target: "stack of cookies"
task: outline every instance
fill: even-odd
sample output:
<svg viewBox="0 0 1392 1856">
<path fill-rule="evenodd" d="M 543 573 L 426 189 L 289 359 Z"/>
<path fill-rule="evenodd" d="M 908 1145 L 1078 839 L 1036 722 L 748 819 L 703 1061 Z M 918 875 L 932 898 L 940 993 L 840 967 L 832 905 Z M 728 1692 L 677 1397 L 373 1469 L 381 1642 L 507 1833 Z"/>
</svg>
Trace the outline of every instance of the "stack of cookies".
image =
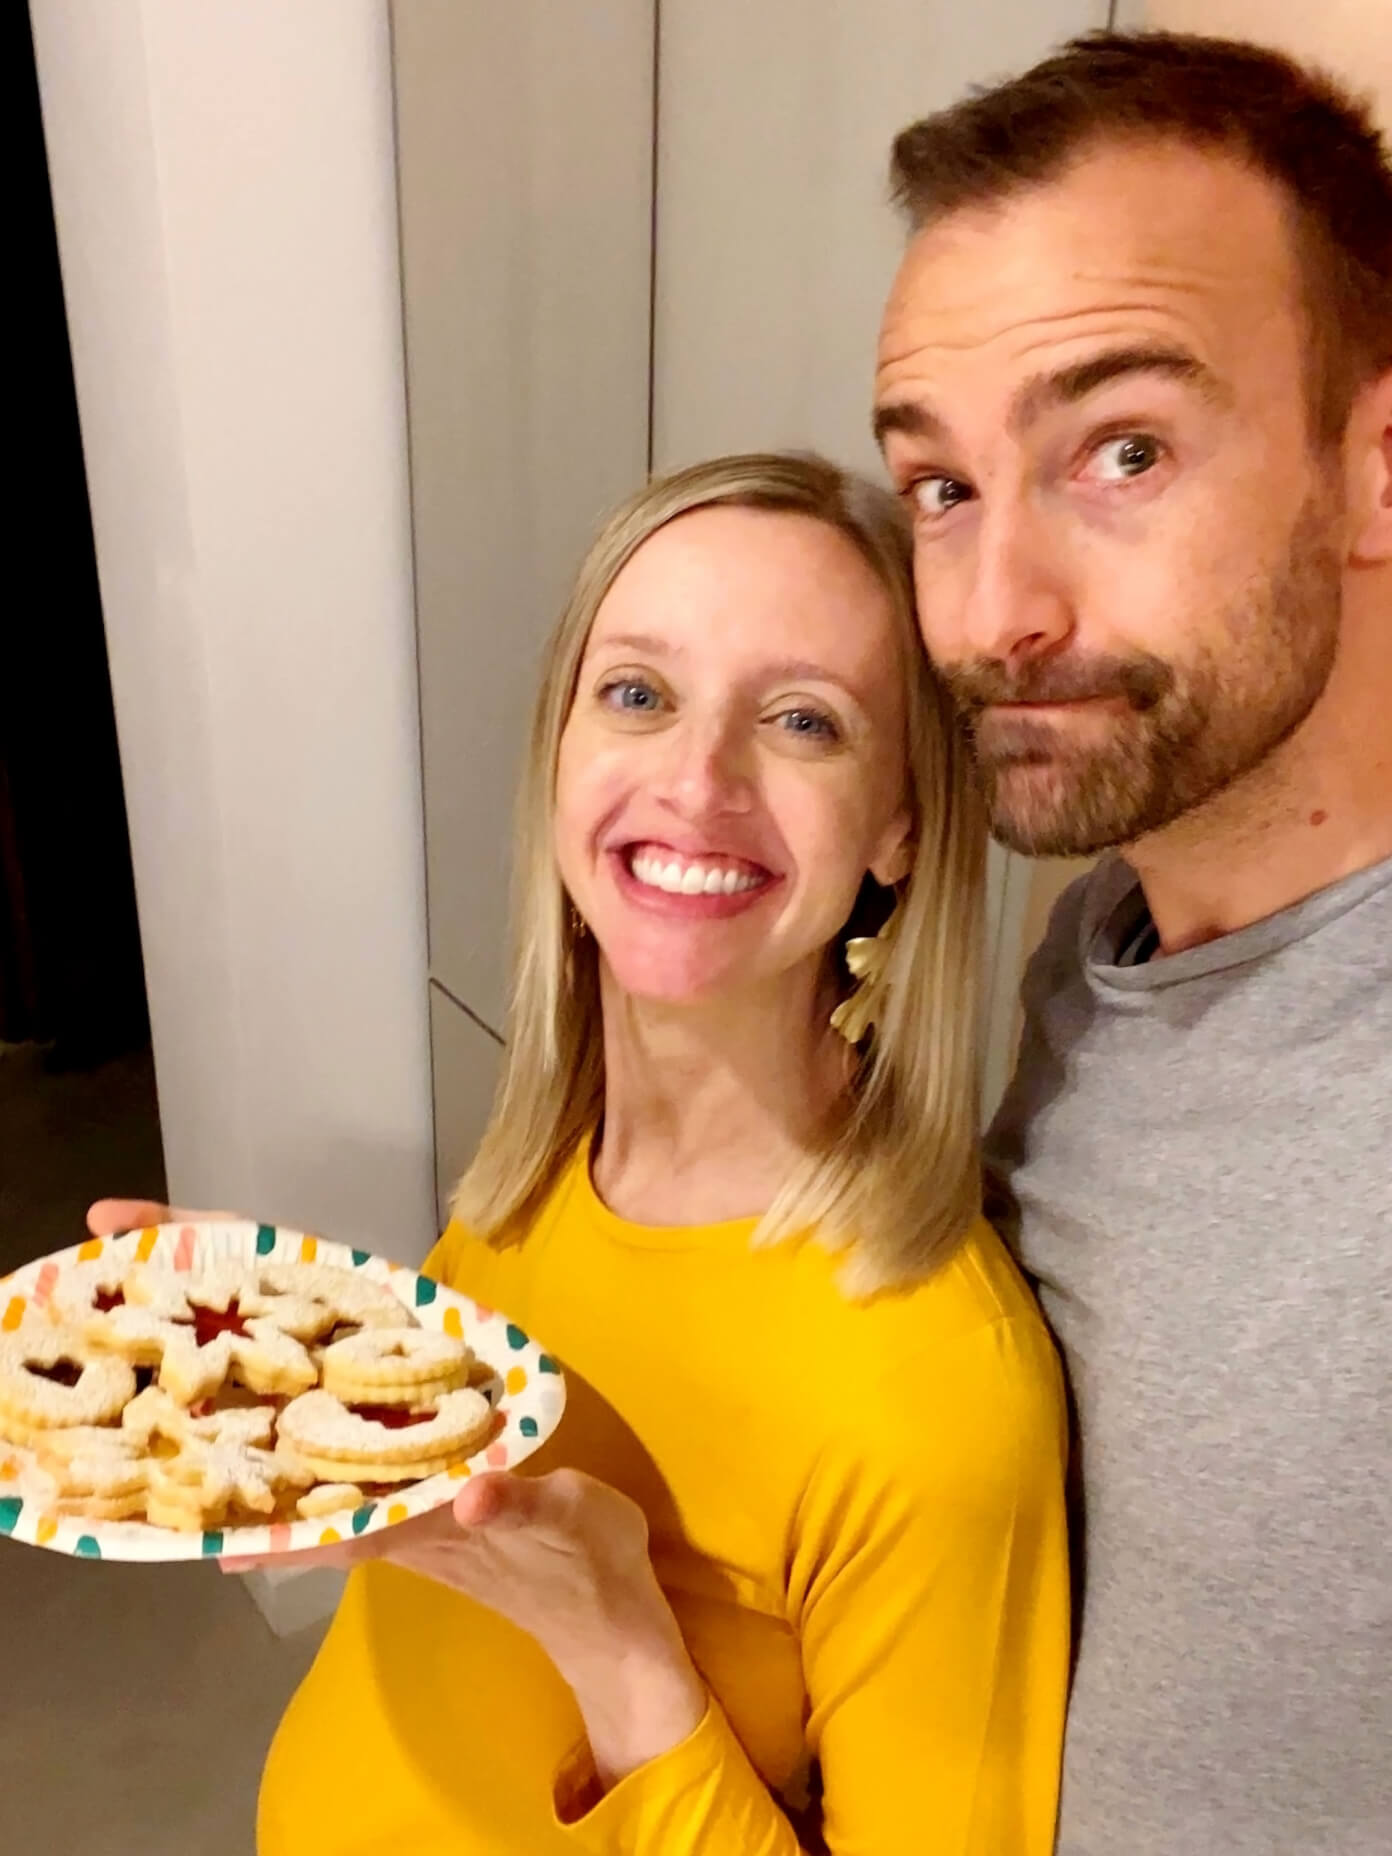
<svg viewBox="0 0 1392 1856">
<path fill-rule="evenodd" d="M 51 1486 L 51 1511 L 194 1530 L 323 1515 L 359 1504 L 372 1490 L 396 1487 L 446 1470 L 478 1450 L 497 1424 L 491 1404 L 477 1386 L 487 1376 L 464 1341 L 423 1327 L 387 1286 L 328 1264 L 212 1264 L 190 1272 L 137 1261 L 79 1263 L 62 1275 L 46 1307 L 0 1337 L 0 1438 L 24 1451 Z"/>
</svg>

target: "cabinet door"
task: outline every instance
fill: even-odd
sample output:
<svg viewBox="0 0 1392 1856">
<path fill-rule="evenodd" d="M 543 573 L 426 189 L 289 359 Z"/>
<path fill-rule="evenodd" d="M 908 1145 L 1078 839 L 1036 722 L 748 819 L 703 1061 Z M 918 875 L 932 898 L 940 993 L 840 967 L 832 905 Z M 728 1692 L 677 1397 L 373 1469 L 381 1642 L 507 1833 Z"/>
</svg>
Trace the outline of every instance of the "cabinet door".
<svg viewBox="0 0 1392 1856">
<path fill-rule="evenodd" d="M 448 1219 L 453 1189 L 469 1162 L 486 1125 L 500 1069 L 501 1047 L 496 1038 L 433 981 L 429 987 L 432 1064 L 436 1130 L 436 1195 L 440 1230 Z"/>
<path fill-rule="evenodd" d="M 961 95 L 969 85 L 1022 69 L 1074 32 L 1105 24 L 1107 0 L 854 0 L 663 0 L 660 9 L 654 379 L 654 463 L 665 469 L 724 451 L 785 446 L 818 447 L 844 464 L 876 466 L 869 414 L 876 337 L 883 303 L 902 247 L 903 228 L 887 200 L 888 149 L 897 130 Z"/>
<path fill-rule="evenodd" d="M 431 974 L 490 1027 L 502 1025 L 513 795 L 541 645 L 584 547 L 603 512 L 641 481 L 647 468 L 654 0 L 586 0 L 584 7 L 532 0 L 400 0 L 392 9 L 428 872 Z"/>
</svg>

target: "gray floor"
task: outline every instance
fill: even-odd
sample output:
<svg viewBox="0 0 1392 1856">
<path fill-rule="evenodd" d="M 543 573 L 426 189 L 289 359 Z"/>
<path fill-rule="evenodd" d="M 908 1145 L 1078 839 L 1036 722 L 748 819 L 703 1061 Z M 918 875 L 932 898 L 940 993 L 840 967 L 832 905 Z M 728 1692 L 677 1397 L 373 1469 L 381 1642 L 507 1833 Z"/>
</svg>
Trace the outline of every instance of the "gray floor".
<svg viewBox="0 0 1392 1856">
<path fill-rule="evenodd" d="M 281 1710 L 314 1654 L 317 1630 L 277 1640 L 240 1585 L 209 1566 L 130 1567 L 85 1563 L 0 1539 L 0 1848 L 33 1856 L 252 1856 L 255 1789 L 264 1752 Z M 81 1240 L 83 1208 L 94 1196 L 161 1196 L 163 1180 L 153 1077 L 147 1053 L 84 1072 L 49 1076 L 33 1049 L 0 1049 L 0 1273 L 34 1255 Z"/>
</svg>

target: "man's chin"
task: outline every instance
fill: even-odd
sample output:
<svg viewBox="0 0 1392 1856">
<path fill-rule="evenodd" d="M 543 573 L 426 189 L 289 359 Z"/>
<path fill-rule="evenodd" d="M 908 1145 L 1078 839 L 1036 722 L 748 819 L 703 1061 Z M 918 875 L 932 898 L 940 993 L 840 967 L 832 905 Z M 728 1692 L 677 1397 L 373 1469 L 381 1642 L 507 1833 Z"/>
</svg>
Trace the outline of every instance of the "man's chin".
<svg viewBox="0 0 1392 1856">
<path fill-rule="evenodd" d="M 1121 787 L 1112 770 L 1074 759 L 1020 762 L 981 769 L 991 833 L 1003 847 L 1029 857 L 1086 857 L 1131 841 L 1145 829 L 1145 807 Z"/>
<path fill-rule="evenodd" d="M 1082 858 L 1096 855 L 1130 841 L 1130 835 L 1115 836 L 1104 832 L 1081 832 L 1070 822 L 993 816 L 990 826 L 991 835 L 1003 848 L 1028 858 Z"/>
</svg>

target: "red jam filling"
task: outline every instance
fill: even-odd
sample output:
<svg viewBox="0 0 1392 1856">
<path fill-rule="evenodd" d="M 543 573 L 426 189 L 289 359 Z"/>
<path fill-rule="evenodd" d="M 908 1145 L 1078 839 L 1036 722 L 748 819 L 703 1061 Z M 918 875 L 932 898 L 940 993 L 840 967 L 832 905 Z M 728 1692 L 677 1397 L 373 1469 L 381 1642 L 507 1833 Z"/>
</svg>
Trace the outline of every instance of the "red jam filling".
<svg viewBox="0 0 1392 1856">
<path fill-rule="evenodd" d="M 233 1298 L 224 1312 L 192 1304 L 196 1342 L 199 1347 L 206 1346 L 223 1333 L 228 1333 L 241 1337 L 247 1336 L 249 1331 L 241 1314 L 237 1299 Z"/>
<path fill-rule="evenodd" d="M 123 1290 L 119 1286 L 113 1289 L 98 1289 L 92 1304 L 94 1309 L 101 1312 L 108 1312 L 116 1307 L 123 1306 L 125 1302 Z"/>
<path fill-rule="evenodd" d="M 67 1359 L 61 1359 L 48 1366 L 42 1366 L 30 1363 L 28 1367 L 29 1372 L 35 1376 L 69 1388 L 76 1386 L 82 1375 L 83 1367 L 77 1363 Z"/>
<path fill-rule="evenodd" d="M 396 1430 L 430 1422 L 435 1414 L 427 1412 L 416 1412 L 404 1407 L 367 1404 L 353 1404 L 347 1408 L 363 1419 L 380 1424 L 385 1428 Z"/>
</svg>

